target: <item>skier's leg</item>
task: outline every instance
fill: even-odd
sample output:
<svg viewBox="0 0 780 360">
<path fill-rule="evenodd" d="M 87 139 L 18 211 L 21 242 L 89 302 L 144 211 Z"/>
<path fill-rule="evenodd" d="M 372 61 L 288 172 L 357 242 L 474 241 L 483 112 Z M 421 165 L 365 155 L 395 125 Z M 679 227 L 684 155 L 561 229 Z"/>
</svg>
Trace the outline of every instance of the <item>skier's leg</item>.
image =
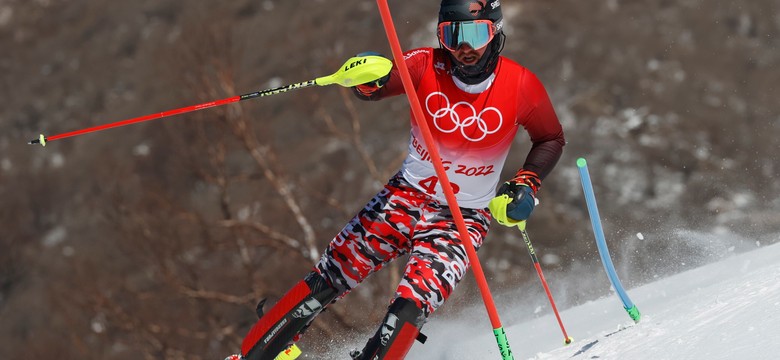
<svg viewBox="0 0 780 360">
<path fill-rule="evenodd" d="M 419 198 L 407 198 L 408 192 L 399 187 L 399 176 L 396 176 L 359 212 L 331 242 L 322 258 L 316 266 L 315 271 L 289 291 L 275 306 L 256 323 L 244 340 L 241 350 L 245 358 L 251 360 L 272 359 L 287 347 L 311 322 L 322 309 L 351 290 L 370 274 L 380 269 L 384 264 L 409 251 L 411 246 L 409 231 L 416 221 L 413 208 L 416 202 L 422 202 Z"/>
<path fill-rule="evenodd" d="M 421 212 L 419 208 L 426 200 L 415 190 L 402 183 L 401 175 L 396 175 L 344 228 L 331 242 L 315 269 L 342 295 L 348 293 L 373 273 L 381 269 L 384 265 L 411 250 L 411 232 L 415 227 Z"/>
<path fill-rule="evenodd" d="M 397 297 L 391 306 L 382 325 L 368 342 L 363 350 L 353 354 L 353 359 L 403 359 L 411 347 L 425 321 L 437 308 L 443 304 L 466 273 L 469 263 L 465 249 L 458 239 L 457 231 L 453 229 L 451 216 L 447 210 L 433 208 L 425 215 L 426 220 L 418 222 L 413 238 L 414 246 L 402 280 L 396 293 Z M 486 236 L 490 218 L 485 210 L 461 209 L 473 244 L 477 249 L 482 245 L 482 239 Z M 394 327 L 387 324 L 398 324 Z"/>
<path fill-rule="evenodd" d="M 462 243 L 458 232 L 453 225 L 452 216 L 448 208 L 438 205 L 432 213 L 426 213 L 425 220 L 419 222 L 414 234 L 413 241 L 414 245 L 402 279 L 397 290 L 397 296 L 407 298 L 416 302 L 425 313 L 427 318 L 446 301 L 467 272 L 470 265 L 469 260 L 465 247 Z M 465 224 L 475 250 L 478 250 L 487 234 L 491 217 L 487 210 L 461 208 Z"/>
<path fill-rule="evenodd" d="M 284 295 L 269 312 L 265 313 L 253 327 L 244 339 L 242 345 L 242 353 L 245 359 L 252 360 L 272 360 L 293 342 L 293 338 L 306 328 L 313 319 L 321 312 L 323 308 L 337 297 L 337 291 L 328 285 L 324 278 L 316 272 L 312 272 Z"/>
<path fill-rule="evenodd" d="M 402 298 L 396 298 L 390 306 L 386 315 L 382 323 L 376 332 L 369 340 L 364 349 L 360 352 L 353 352 L 351 355 L 353 359 L 362 360 L 387 359 L 403 359 L 406 355 L 417 337 L 421 328 L 425 321 L 425 317 L 422 311 L 415 302 Z"/>
</svg>

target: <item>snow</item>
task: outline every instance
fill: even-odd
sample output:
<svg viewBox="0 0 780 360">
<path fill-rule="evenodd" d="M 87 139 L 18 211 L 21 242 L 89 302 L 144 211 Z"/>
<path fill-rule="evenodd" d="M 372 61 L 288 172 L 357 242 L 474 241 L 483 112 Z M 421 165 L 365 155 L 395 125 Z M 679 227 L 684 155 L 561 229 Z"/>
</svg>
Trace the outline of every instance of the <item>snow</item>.
<svg viewBox="0 0 780 360">
<path fill-rule="evenodd" d="M 629 294 L 643 315 L 638 325 L 631 321 L 615 294 L 561 311 L 561 317 L 568 334 L 575 339 L 570 345 L 563 345 L 563 336 L 548 305 L 539 318 L 513 323 L 503 321 L 515 359 L 676 359 L 743 359 L 760 360 L 780 359 L 780 260 L 780 243 L 739 254 L 629 290 Z M 451 313 L 444 320 L 433 317 L 423 330 L 429 337 L 427 344 L 415 344 L 406 359 L 501 359 L 483 306 L 481 317 Z M 510 320 L 515 312 L 532 313 L 537 306 L 526 301 L 519 301 L 513 309 L 499 308 L 499 314 Z M 587 274 L 588 277 L 603 276 L 603 281 L 607 281 L 606 274 Z M 557 279 L 547 277 L 553 288 Z"/>
</svg>

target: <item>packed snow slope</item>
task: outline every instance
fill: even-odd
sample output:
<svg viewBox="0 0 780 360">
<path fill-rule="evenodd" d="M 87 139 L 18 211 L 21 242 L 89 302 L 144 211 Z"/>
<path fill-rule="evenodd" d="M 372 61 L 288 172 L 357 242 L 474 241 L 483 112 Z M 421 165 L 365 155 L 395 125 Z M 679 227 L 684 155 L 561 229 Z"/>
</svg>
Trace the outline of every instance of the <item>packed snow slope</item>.
<svg viewBox="0 0 780 360">
<path fill-rule="evenodd" d="M 642 313 L 641 321 L 636 324 L 629 318 L 617 296 L 613 295 L 562 311 L 561 316 L 568 333 L 575 341 L 567 346 L 563 346 L 563 336 L 552 313 L 526 322 L 512 324 L 504 323 L 515 359 L 647 359 L 660 360 L 704 359 L 708 360 L 728 359 L 772 360 L 780 358 L 780 243 L 743 253 L 627 291 Z M 426 345 L 416 344 L 407 359 L 452 360 L 501 359 L 486 316 L 457 319 L 453 317 L 439 321 L 432 320 L 424 330 L 431 335 Z M 528 306 L 517 303 L 518 310 Z M 607 276 L 603 274 L 585 274 L 591 276 Z M 502 309 L 506 313 L 512 313 L 513 309 Z"/>
</svg>

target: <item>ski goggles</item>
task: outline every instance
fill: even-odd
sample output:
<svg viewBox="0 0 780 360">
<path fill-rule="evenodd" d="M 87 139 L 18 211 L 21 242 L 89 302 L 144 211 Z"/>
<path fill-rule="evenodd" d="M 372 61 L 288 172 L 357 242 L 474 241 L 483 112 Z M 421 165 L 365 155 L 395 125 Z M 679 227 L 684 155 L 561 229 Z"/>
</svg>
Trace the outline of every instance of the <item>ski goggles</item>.
<svg viewBox="0 0 780 360">
<path fill-rule="evenodd" d="M 476 20 L 472 21 L 451 21 L 439 23 L 438 28 L 438 34 L 439 42 L 447 49 L 451 51 L 456 51 L 460 46 L 464 44 L 468 45 L 475 50 L 479 50 L 489 44 L 495 34 L 493 22 L 489 20 Z"/>
</svg>

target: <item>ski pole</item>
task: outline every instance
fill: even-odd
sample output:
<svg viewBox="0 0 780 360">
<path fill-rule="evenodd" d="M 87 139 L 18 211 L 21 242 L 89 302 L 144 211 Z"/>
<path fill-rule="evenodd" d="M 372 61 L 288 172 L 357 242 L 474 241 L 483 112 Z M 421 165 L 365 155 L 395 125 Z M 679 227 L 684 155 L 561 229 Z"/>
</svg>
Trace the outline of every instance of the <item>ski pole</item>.
<svg viewBox="0 0 780 360">
<path fill-rule="evenodd" d="M 535 268 L 539 276 L 540 280 L 548 298 L 556 318 L 564 337 L 564 343 L 567 345 L 571 343 L 573 339 L 568 336 L 556 306 L 554 300 L 544 276 L 539 262 L 529 236 L 526 230 L 526 221 L 523 221 L 517 225 L 519 227 L 524 241 L 527 246 L 530 255 Z"/>
<path fill-rule="evenodd" d="M 387 75 L 392 67 L 392 61 L 381 56 L 368 55 L 351 57 L 339 70 L 332 74 L 307 81 L 231 97 L 223 99 L 142 116 L 55 135 L 47 137 L 42 134 L 37 138 L 28 142 L 28 144 L 40 144 L 45 147 L 47 142 L 123 126 L 167 117 L 204 109 L 233 103 L 245 100 L 268 96 L 317 85 L 322 86 L 337 84 L 345 87 L 349 87 L 377 80 Z"/>
<path fill-rule="evenodd" d="M 404 57 L 390 11 L 387 0 L 377 0 L 381 17 L 391 50 L 401 77 L 407 98 L 413 113 L 413 118 L 421 131 L 430 154 L 430 160 L 433 164 L 437 176 L 445 195 L 447 203 L 455 222 L 462 243 L 467 253 L 470 262 L 489 317 L 502 359 L 507 360 L 514 359 L 507 338 L 505 331 L 501 323 L 481 265 L 458 204 L 440 157 L 437 145 L 427 123 L 418 97 L 408 69 L 405 62 Z"/>
</svg>

